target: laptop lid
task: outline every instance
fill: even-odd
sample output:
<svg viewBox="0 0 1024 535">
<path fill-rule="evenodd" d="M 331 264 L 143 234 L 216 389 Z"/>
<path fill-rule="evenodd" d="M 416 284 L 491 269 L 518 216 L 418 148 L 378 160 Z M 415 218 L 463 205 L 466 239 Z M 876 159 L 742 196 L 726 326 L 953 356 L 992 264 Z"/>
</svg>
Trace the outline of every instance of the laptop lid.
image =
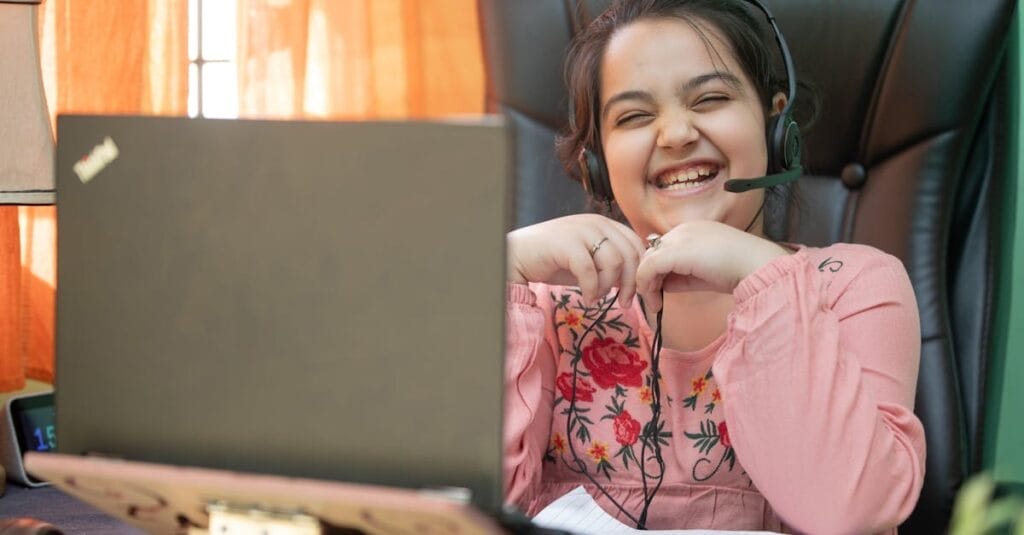
<svg viewBox="0 0 1024 535">
<path fill-rule="evenodd" d="M 505 267 L 504 234 L 509 216 L 507 133 L 501 123 L 454 124 L 421 122 L 359 123 L 200 120 L 178 118 L 63 116 L 58 119 L 57 179 L 58 247 L 56 404 L 59 452 L 72 454 L 101 453 L 134 460 L 412 488 L 449 486 L 469 488 L 475 504 L 493 510 L 501 503 L 501 429 Z"/>
</svg>

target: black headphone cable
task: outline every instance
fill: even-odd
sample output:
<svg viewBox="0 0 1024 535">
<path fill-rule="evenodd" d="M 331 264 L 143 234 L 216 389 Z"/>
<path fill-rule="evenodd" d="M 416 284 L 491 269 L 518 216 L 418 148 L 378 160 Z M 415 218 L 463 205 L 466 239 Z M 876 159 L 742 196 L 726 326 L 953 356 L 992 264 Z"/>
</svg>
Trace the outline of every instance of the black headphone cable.
<svg viewBox="0 0 1024 535">
<path fill-rule="evenodd" d="M 584 331 L 577 341 L 574 350 L 572 363 L 573 369 L 571 391 L 572 397 L 566 410 L 566 439 L 572 458 L 572 465 L 563 458 L 563 463 L 572 471 L 583 475 L 626 517 L 640 529 L 646 529 L 645 525 L 649 507 L 663 480 L 665 469 L 659 442 L 663 425 L 660 420 L 661 409 L 659 360 L 662 343 L 661 329 L 662 311 L 658 312 L 655 332 L 651 347 L 651 391 L 653 400 L 651 418 L 641 431 L 642 444 L 639 465 L 643 487 L 644 505 L 639 518 L 632 515 L 616 500 L 607 491 L 588 470 L 585 463 L 578 457 L 572 439 L 572 431 L 579 416 L 576 407 L 576 397 L 582 342 L 605 317 L 618 299 L 619 291 L 617 290 L 607 302 L 601 306 L 599 314 Z M 655 475 L 647 472 L 645 454 L 650 441 L 659 470 Z M 648 477 L 657 481 L 652 490 L 648 485 Z"/>
</svg>

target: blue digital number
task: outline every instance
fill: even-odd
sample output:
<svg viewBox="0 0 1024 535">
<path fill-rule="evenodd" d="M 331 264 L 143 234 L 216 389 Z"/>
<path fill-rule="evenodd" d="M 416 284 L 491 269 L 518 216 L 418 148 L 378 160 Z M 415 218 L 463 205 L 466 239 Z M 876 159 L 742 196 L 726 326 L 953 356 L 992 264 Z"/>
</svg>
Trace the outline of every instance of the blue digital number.
<svg viewBox="0 0 1024 535">
<path fill-rule="evenodd" d="M 48 451 L 51 447 L 49 443 L 44 440 L 43 430 L 39 427 L 35 427 L 33 433 L 37 441 L 36 451 Z M 51 429 L 48 429 L 48 435 L 52 436 Z"/>
</svg>

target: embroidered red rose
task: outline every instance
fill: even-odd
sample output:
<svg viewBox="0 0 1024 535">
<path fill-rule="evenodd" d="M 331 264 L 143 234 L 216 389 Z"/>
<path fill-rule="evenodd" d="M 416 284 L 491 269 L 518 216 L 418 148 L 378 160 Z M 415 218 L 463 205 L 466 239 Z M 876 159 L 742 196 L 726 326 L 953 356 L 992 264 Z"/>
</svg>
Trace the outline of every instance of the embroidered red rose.
<svg viewBox="0 0 1024 535">
<path fill-rule="evenodd" d="M 718 432 L 720 440 L 723 446 L 727 447 L 731 447 L 731 442 L 725 420 L 718 424 Z"/>
<path fill-rule="evenodd" d="M 628 411 L 624 410 L 614 418 L 613 423 L 616 441 L 623 446 L 628 446 L 636 443 L 640 430 L 640 423 L 632 417 Z"/>
<path fill-rule="evenodd" d="M 593 394 L 596 390 L 589 381 L 577 376 L 576 385 L 576 392 L 575 401 L 584 402 L 593 402 Z M 564 372 L 556 378 L 556 386 L 565 400 L 569 401 L 573 401 L 573 386 L 572 373 Z"/>
<path fill-rule="evenodd" d="M 618 385 L 638 387 L 642 386 L 642 379 L 641 372 L 647 368 L 648 363 L 641 360 L 637 353 L 628 349 L 625 345 L 610 338 L 598 338 L 583 349 L 582 361 L 591 373 L 591 377 L 598 386 L 604 389 L 608 389 Z"/>
</svg>

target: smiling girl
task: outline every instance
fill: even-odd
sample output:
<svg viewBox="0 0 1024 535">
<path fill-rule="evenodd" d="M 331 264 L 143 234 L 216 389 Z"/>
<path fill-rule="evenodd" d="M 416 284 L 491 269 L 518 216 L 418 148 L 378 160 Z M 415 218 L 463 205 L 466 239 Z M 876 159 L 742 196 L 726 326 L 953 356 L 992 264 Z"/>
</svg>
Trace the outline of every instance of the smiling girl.
<svg viewBox="0 0 1024 535">
<path fill-rule="evenodd" d="M 566 62 L 572 124 L 559 144 L 569 173 L 579 177 L 578 159 L 588 152 L 604 160 L 614 203 L 630 226 L 596 213 L 568 216 L 516 230 L 508 235 L 509 259 L 506 437 L 507 499 L 531 514 L 581 484 L 607 512 L 625 522 L 652 528 L 705 528 L 840 533 L 894 532 L 915 506 L 923 480 L 925 448 L 923 430 L 913 411 L 920 347 L 918 312 L 909 280 L 900 260 L 864 245 L 838 244 L 823 248 L 773 242 L 765 235 L 766 190 L 726 191 L 726 180 L 764 176 L 769 170 L 768 122 L 786 108 L 785 78 L 774 74 L 772 52 L 779 47 L 763 30 L 765 15 L 745 2 L 721 0 L 628 0 L 617 2 L 574 40 Z"/>
</svg>

